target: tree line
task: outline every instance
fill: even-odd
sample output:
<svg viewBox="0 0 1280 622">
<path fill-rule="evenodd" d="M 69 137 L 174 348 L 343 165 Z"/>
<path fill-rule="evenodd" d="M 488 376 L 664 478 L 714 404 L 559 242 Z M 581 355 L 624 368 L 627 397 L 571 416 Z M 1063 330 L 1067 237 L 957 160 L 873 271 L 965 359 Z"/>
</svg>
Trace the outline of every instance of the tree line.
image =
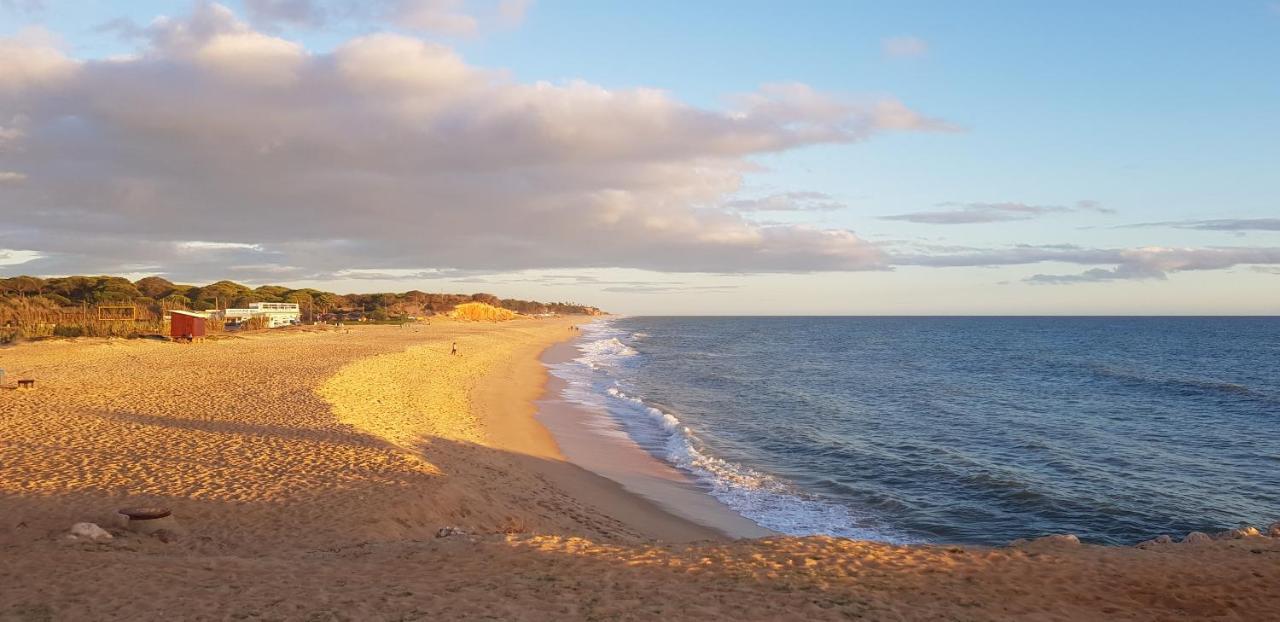
<svg viewBox="0 0 1280 622">
<path fill-rule="evenodd" d="M 306 313 L 315 316 L 331 313 L 359 313 L 376 320 L 410 316 L 427 316 L 447 313 L 458 305 L 470 302 L 481 302 L 527 315 L 555 313 L 565 315 L 592 315 L 600 313 L 598 308 L 572 303 L 503 299 L 488 293 L 462 294 L 430 293 L 415 290 L 399 293 L 339 294 L 308 288 L 295 289 L 276 285 L 249 286 L 225 280 L 201 286 L 176 284 L 156 275 L 133 281 L 118 276 L 77 276 L 42 278 L 29 276 L 17 276 L 0 280 L 0 322 L 6 310 L 37 308 L 52 311 L 75 306 L 133 305 L 157 314 L 166 309 L 187 309 L 201 311 L 223 308 L 243 308 L 254 302 L 298 303 Z"/>
</svg>

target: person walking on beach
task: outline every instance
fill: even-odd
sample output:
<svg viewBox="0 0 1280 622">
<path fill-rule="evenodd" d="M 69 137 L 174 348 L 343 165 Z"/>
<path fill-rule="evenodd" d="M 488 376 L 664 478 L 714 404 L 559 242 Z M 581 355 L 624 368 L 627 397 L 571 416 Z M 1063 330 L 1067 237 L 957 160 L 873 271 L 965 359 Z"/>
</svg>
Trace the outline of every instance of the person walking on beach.
<svg viewBox="0 0 1280 622">
<path fill-rule="evenodd" d="M 451 355 L 459 355 L 458 351 L 456 341 L 452 342 L 452 346 Z"/>
</svg>

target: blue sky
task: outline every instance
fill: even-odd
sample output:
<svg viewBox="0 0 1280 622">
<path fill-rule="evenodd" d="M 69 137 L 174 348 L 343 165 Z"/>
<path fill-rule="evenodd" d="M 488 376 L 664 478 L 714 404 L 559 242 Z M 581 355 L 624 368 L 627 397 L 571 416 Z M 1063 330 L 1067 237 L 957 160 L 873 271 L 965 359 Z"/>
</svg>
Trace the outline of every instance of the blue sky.
<svg viewBox="0 0 1280 622">
<path fill-rule="evenodd" d="M 812 117 L 777 119 L 774 138 L 788 145 L 719 153 L 707 176 L 671 182 L 682 191 L 659 195 L 655 178 L 630 188 L 613 167 L 583 182 L 573 139 L 605 128 L 578 124 L 553 131 L 562 169 L 547 173 L 546 202 L 562 196 L 570 177 L 586 202 L 562 220 L 562 229 L 618 207 L 595 202 L 603 192 L 626 192 L 629 223 L 663 223 L 651 233 L 638 226 L 539 236 L 529 224 L 502 239 L 527 231 L 534 244 L 585 249 L 489 265 L 399 249 L 397 236 L 342 239 L 362 248 L 398 247 L 384 256 L 353 255 L 346 263 L 320 266 L 297 248 L 336 240 L 334 231 L 366 228 L 337 218 L 310 236 L 282 231 L 220 230 L 207 255 L 156 260 L 105 248 L 98 257 L 64 249 L 78 232 L 52 217 L 42 230 L 0 231 L 1 273 L 88 271 L 164 272 L 176 279 L 226 278 L 306 284 L 351 291 L 438 289 L 584 301 L 631 313 L 1275 313 L 1280 307 L 1280 7 L 1268 1 L 1035 3 L 1015 2 L 814 2 L 791 7 L 778 2 L 535 2 L 504 22 L 497 1 L 384 0 L 379 10 L 354 11 L 340 2 L 293 0 L 326 19 L 299 26 L 266 14 L 289 1 L 226 2 L 225 32 L 251 32 L 299 45 L 320 66 L 356 38 L 383 31 L 450 49 L 476 72 L 496 72 L 507 93 L 544 81 L 556 86 L 584 83 L 620 98 L 642 99 L 632 89 L 658 89 L 679 108 L 731 116 L 745 95 L 771 84 L 797 84 L 849 105 L 847 115 L 865 114 L 862 105 L 890 100 L 937 124 L 842 117 L 839 132 L 869 122 L 875 131 L 812 140 L 783 137 Z M 56 35 L 60 52 L 82 66 L 78 76 L 103 69 L 84 62 L 128 55 L 182 72 L 188 57 L 159 45 L 152 19 L 193 20 L 203 5 L 169 2 L 75 2 L 15 0 L 0 5 L 0 34 L 24 41 Z M 493 196 L 425 184 L 411 210 L 378 212 L 411 228 L 483 244 L 487 236 L 460 222 L 462 209 L 498 215 Z M 0 151 L 0 175 L 11 170 L 13 183 L 0 187 L 0 207 L 6 211 L 51 194 L 38 163 L 23 159 L 39 149 Z M 36 209 L 93 214 L 122 223 L 141 206 L 64 197 Z M 707 239 L 753 239 L 766 229 L 782 240 L 751 249 L 693 248 Z M 102 174 L 101 183 L 114 187 L 165 174 L 141 160 L 130 170 Z M 273 202 L 246 189 L 192 199 L 192 211 L 225 202 Z M 700 167 L 707 150 L 646 163 L 649 172 Z M 406 15 L 473 17 L 471 29 L 425 27 Z M 20 98 L 0 99 L 0 131 L 8 119 L 35 117 Z M 109 125 L 118 149 L 139 149 L 138 126 Z M 435 130 L 481 123 L 454 112 L 429 120 Z M 725 206 L 770 198 L 793 208 L 736 211 Z M 178 245 L 205 237 L 155 230 L 147 240 Z M 131 39 L 99 27 L 120 17 L 139 27 Z M 38 120 L 22 132 L 29 144 L 56 134 Z M 623 133 L 629 116 L 604 109 L 605 127 Z M 811 231 L 850 231 L 855 242 L 804 237 Z M 376 106 L 386 92 L 369 90 L 346 107 Z M 629 250 L 611 255 L 594 241 L 616 235 Z M 699 221 L 675 240 L 669 222 Z M 575 119 L 579 103 L 548 104 Z M 673 122 L 635 128 L 645 139 Z M 272 267 L 220 273 L 210 265 Z M 485 173 L 507 190 L 517 177 Z M 843 245 L 808 256 L 805 247 L 829 243 Z M 727 209 L 733 222 L 697 215 Z M 169 210 L 186 199 L 179 193 L 163 198 Z M 517 131 L 504 126 L 482 134 L 484 139 Z M 311 204 L 278 208 L 312 215 Z M 487 172 L 490 162 L 467 159 L 467 165 Z M 795 208 L 808 199 L 831 209 Z"/>
</svg>

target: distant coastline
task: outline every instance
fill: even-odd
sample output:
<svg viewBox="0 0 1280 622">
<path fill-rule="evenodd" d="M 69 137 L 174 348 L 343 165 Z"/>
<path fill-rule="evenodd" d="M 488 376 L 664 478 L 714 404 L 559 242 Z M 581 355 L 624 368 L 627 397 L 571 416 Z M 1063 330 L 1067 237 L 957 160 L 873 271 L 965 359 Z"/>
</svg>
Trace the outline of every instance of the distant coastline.
<svg viewBox="0 0 1280 622">
<path fill-rule="evenodd" d="M 454 312 L 460 305 L 481 304 L 524 316 L 549 317 L 560 315 L 598 316 L 604 312 L 595 307 L 571 303 L 504 299 L 489 293 L 458 294 L 428 293 L 415 290 L 399 293 L 337 294 L 320 290 L 272 285 L 249 286 L 225 280 L 202 286 L 177 284 L 156 275 L 135 280 L 114 276 L 85 276 L 51 277 L 18 276 L 0 279 L 0 343 L 33 338 L 93 336 L 137 337 L 164 334 L 164 323 L 173 310 L 215 314 L 208 329 L 220 333 L 230 318 L 227 314 L 235 310 L 248 317 L 247 306 L 281 304 L 296 305 L 293 322 L 303 324 L 328 323 L 403 323 L 420 321 Z"/>
</svg>

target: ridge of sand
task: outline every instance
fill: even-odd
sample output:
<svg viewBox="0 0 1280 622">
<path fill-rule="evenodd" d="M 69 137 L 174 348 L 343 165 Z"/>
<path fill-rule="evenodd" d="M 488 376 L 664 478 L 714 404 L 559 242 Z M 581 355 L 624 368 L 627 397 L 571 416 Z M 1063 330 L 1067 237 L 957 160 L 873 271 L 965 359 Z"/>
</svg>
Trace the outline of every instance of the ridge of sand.
<svg viewBox="0 0 1280 622">
<path fill-rule="evenodd" d="M 567 334 L 564 323 L 523 321 L 500 324 L 439 323 L 414 329 L 359 327 L 347 332 L 280 333 L 187 346 L 156 342 L 85 340 L 0 348 L 0 367 L 38 378 L 37 391 L 0 391 L 0 620 L 297 619 L 301 620 L 562 619 L 1039 619 L 1280 619 L 1280 539 L 1263 537 L 1139 548 L 1032 545 L 1014 548 L 899 546 L 826 538 L 778 538 L 662 544 L 646 539 L 655 530 L 680 529 L 680 521 L 646 521 L 618 490 L 567 466 L 527 421 L 541 381 L 536 352 Z M 188 532 L 168 538 L 142 536 L 111 527 L 116 539 L 100 543 L 63 539 L 70 524 L 87 519 L 109 527 L 114 508 L 152 502 L 170 506 Z M 440 525 L 461 525 L 472 534 L 434 538 Z M 455 339 L 464 353 L 460 361 L 442 358 Z"/>
</svg>

